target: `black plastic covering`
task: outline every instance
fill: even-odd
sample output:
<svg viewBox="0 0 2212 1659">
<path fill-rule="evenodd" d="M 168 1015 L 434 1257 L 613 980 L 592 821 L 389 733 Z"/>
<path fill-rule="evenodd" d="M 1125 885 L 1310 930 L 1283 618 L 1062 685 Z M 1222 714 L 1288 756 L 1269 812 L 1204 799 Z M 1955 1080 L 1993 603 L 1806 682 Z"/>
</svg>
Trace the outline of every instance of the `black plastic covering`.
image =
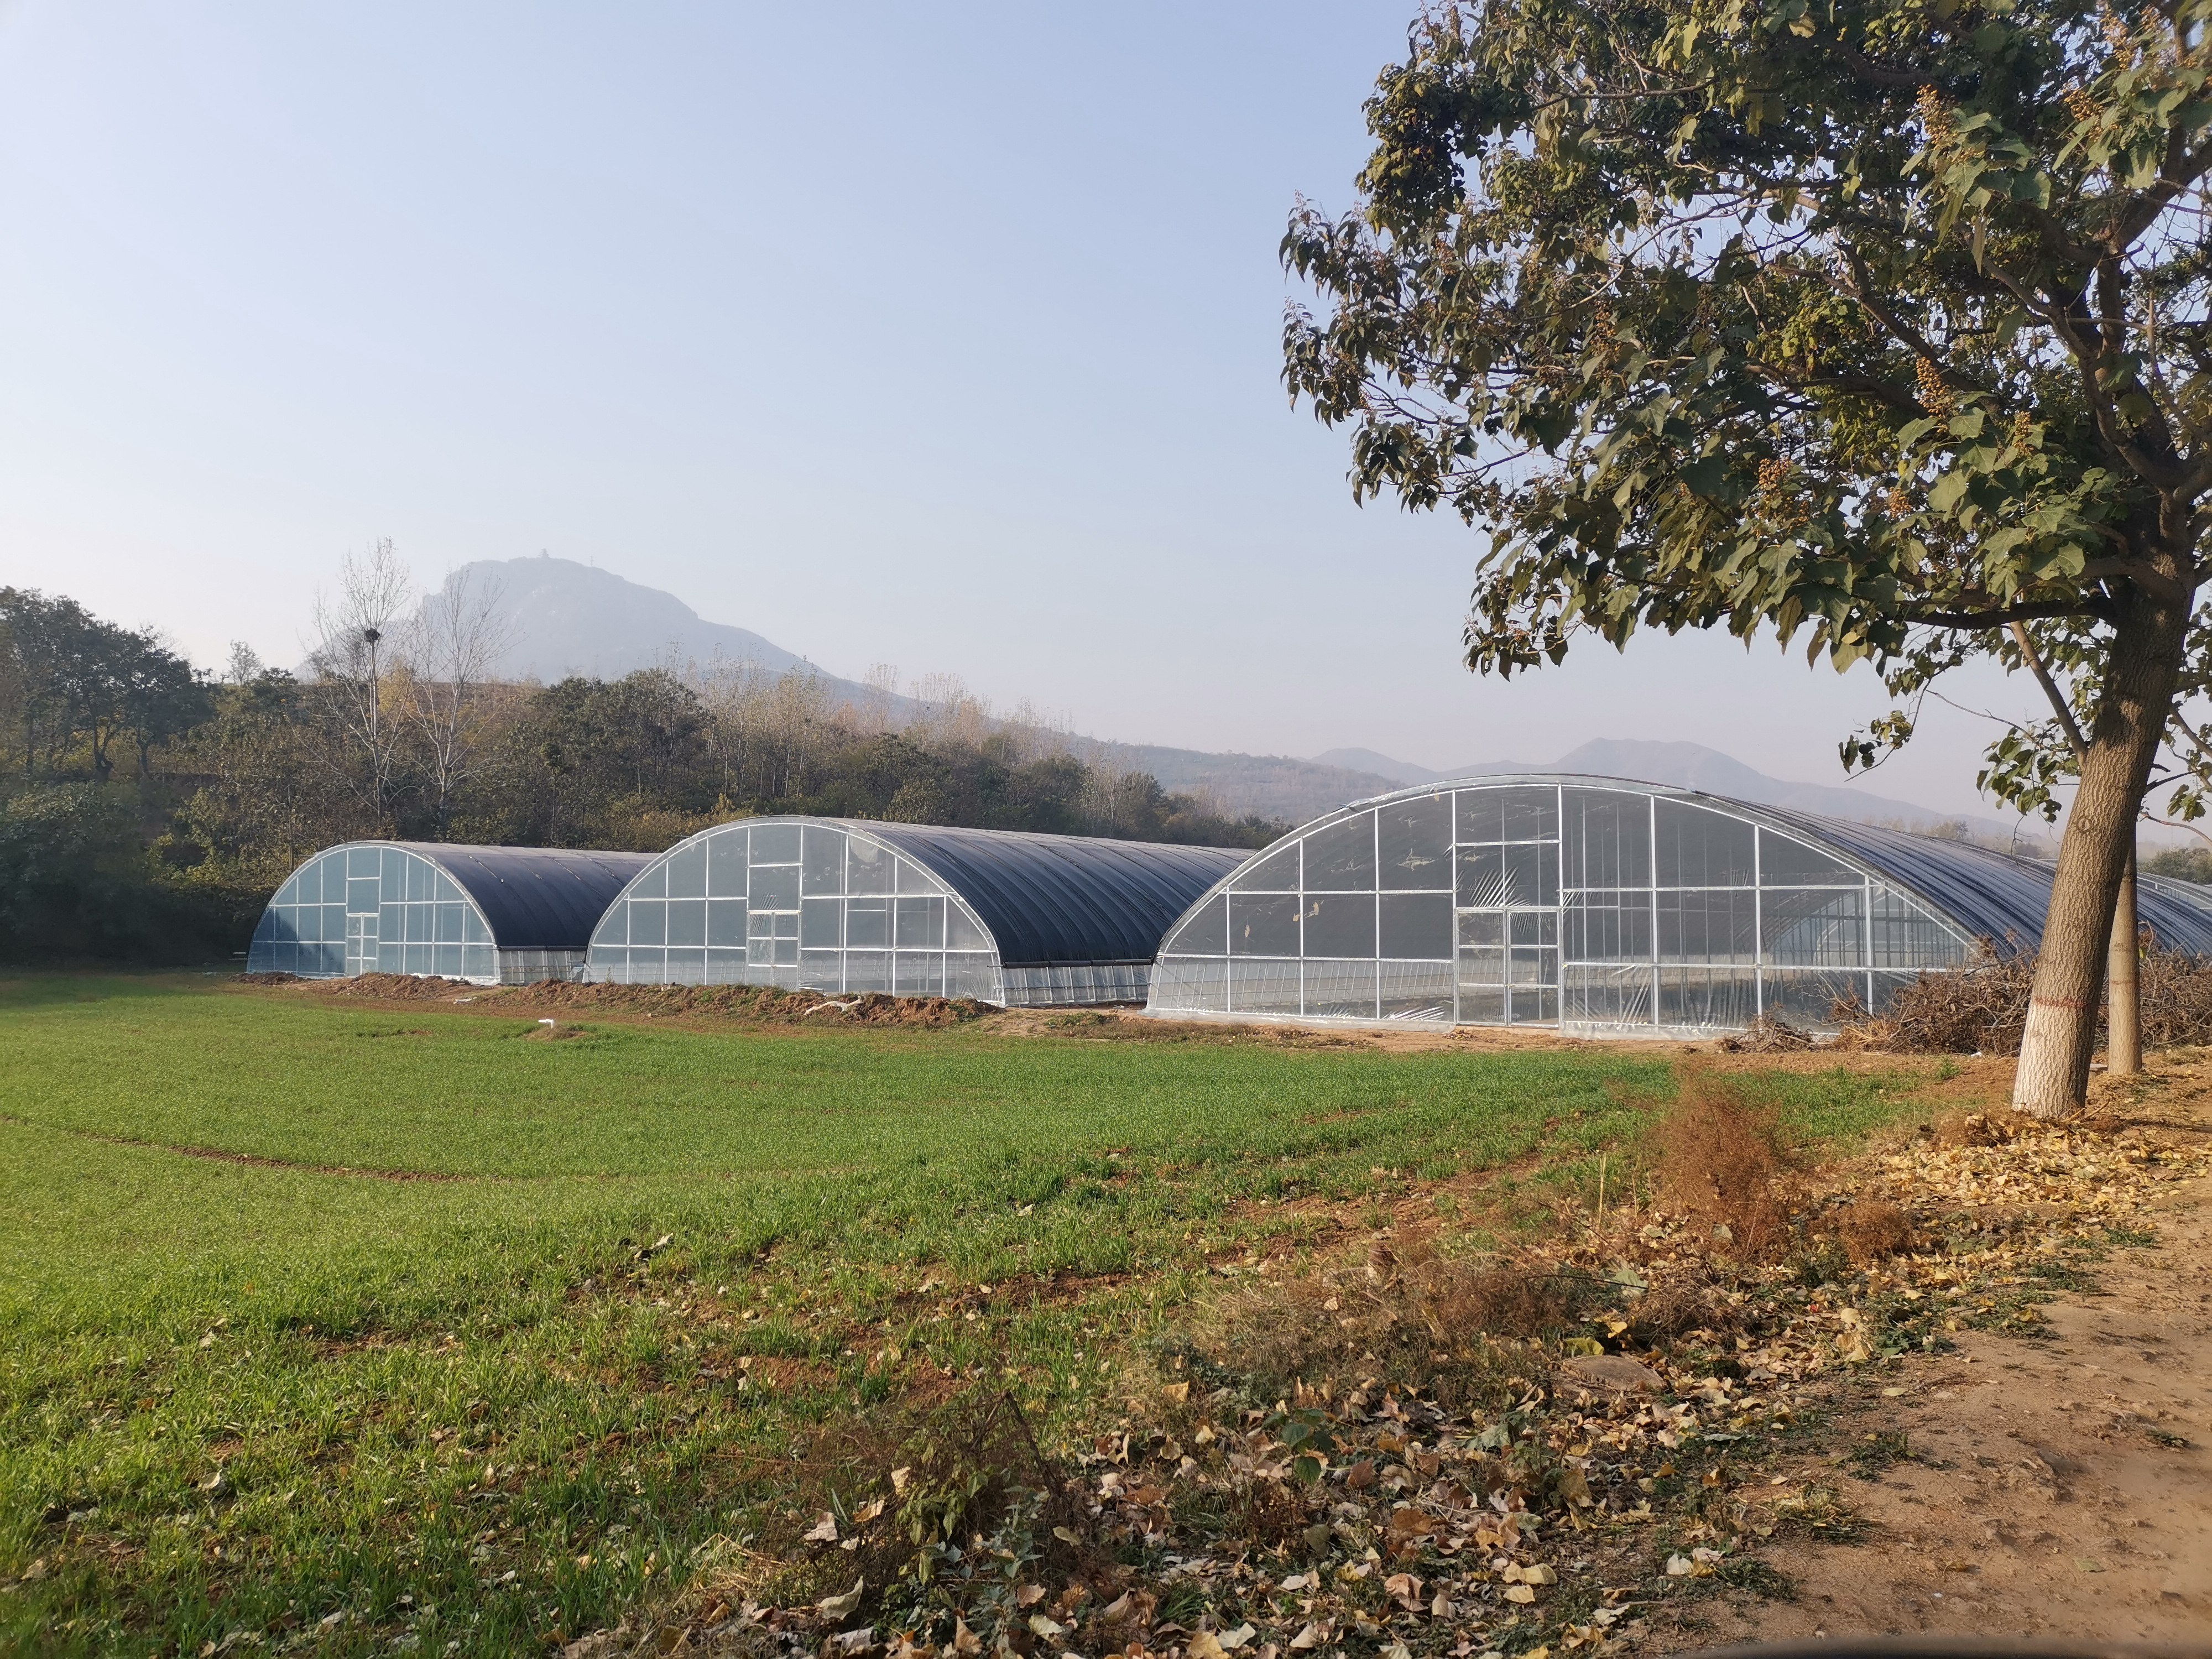
<svg viewBox="0 0 2212 1659">
<path fill-rule="evenodd" d="M 1790 827 L 1856 860 L 1918 897 L 1972 937 L 1989 939 L 2003 954 L 2039 948 L 2056 874 L 2051 865 L 1961 842 L 1767 807 L 1730 804 L 1747 814 Z M 2164 947 L 2212 957 L 2212 890 L 2187 883 L 2144 877 L 2138 883 L 2138 915 Z"/>
<path fill-rule="evenodd" d="M 639 853 L 434 843 L 390 842 L 437 866 L 469 895 L 483 913 L 498 949 L 586 950 L 604 912 L 625 885 L 652 862 L 656 855 Z"/>
<path fill-rule="evenodd" d="M 1093 838 L 852 820 L 839 822 L 906 854 L 938 877 L 975 910 L 996 939 L 1002 967 L 1153 961 L 1168 931 L 1188 907 L 1249 856 L 1238 850 Z"/>
</svg>

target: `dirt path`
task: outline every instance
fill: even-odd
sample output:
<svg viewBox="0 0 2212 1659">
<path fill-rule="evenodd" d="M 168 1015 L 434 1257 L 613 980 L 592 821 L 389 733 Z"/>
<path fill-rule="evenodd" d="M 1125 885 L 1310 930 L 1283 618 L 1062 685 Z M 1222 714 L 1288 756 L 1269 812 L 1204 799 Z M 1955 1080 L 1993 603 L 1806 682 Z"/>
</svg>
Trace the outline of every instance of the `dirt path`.
<svg viewBox="0 0 2212 1659">
<path fill-rule="evenodd" d="M 1954 1352 L 1862 1385 L 1838 1419 L 1831 1447 L 1864 1445 L 1866 1435 L 1903 1432 L 1912 1455 L 1863 1482 L 1824 1460 L 1800 1463 L 1778 1494 L 1823 1481 L 1856 1507 L 1869 1525 L 1863 1542 L 1848 1547 L 1791 1542 L 1770 1550 L 1765 1559 L 1796 1583 L 1796 1599 L 1728 1607 L 1701 1628 L 1686 1623 L 1655 1644 L 1670 1650 L 1728 1641 L 1884 1633 L 2212 1643 L 2212 1180 L 2175 1188 L 2160 1205 L 2157 1248 L 2118 1249 L 2100 1271 L 2100 1294 L 2067 1294 L 2046 1309 L 2052 1334 L 2038 1341 L 1963 1332 Z"/>
</svg>

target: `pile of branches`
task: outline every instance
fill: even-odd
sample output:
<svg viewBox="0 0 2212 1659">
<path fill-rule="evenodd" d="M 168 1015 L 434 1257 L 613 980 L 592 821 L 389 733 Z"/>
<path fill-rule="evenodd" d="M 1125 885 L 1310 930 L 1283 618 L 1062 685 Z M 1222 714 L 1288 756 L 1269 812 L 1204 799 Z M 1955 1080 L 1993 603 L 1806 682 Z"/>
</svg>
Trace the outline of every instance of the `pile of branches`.
<svg viewBox="0 0 2212 1659">
<path fill-rule="evenodd" d="M 1965 971 L 1924 973 L 1894 995 L 1884 1016 L 1871 1018 L 1855 1008 L 1844 1024 L 1844 1039 L 1861 1048 L 1895 1053 L 2016 1054 L 2020 1050 L 2038 957 L 2026 951 L 2002 956 L 1985 941 L 1978 961 Z M 2186 952 L 2163 949 L 2152 939 L 2142 954 L 2139 969 L 2141 1040 L 2146 1048 L 2212 1045 L 2212 962 Z"/>
</svg>

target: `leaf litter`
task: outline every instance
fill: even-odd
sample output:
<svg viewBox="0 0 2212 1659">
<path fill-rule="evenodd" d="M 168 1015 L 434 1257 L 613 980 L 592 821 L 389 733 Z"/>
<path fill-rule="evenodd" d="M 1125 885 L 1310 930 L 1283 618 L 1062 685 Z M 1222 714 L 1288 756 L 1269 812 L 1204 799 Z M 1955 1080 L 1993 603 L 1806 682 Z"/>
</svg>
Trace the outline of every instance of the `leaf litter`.
<svg viewBox="0 0 2212 1659">
<path fill-rule="evenodd" d="M 799 1514 L 787 1540 L 723 1544 L 692 1561 L 687 1589 L 660 1613 L 568 1644 L 566 1659 L 671 1650 L 951 1659 L 987 1653 L 1131 1659 L 1482 1659 L 1607 1654 L 1664 1645 L 1665 1615 L 1698 1595 L 1789 1592 L 1761 1550 L 1791 1536 L 1853 1542 L 1863 1531 L 1844 1485 L 1912 1451 L 1901 1435 L 1828 1457 L 1838 1482 L 1768 1476 L 1773 1461 L 1821 1449 L 1837 1394 L 1976 1329 L 2034 1336 L 2045 1302 L 2085 1279 L 2112 1239 L 2148 1240 L 2161 1193 L 2212 1170 L 2212 1146 L 2134 1126 L 2112 1134 L 1972 1114 L 1829 1170 L 1794 1168 L 1771 1122 L 1713 1078 L 1692 1079 L 1670 1122 L 1658 1201 L 1613 1211 L 1506 1255 L 1463 1255 L 1407 1227 L 1291 1283 L 1247 1282 L 1129 1364 L 1118 1412 L 1046 1449 L 1011 1395 L 958 1395 L 902 1439 L 886 1416 L 856 1431 L 837 1464 L 854 1495 Z"/>
</svg>

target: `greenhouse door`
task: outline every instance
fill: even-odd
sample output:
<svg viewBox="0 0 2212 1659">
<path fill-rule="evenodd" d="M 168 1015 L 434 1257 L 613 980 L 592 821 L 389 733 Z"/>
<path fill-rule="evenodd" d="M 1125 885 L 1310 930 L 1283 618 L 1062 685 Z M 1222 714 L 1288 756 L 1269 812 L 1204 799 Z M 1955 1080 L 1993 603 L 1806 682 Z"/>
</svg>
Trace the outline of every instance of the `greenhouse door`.
<svg viewBox="0 0 2212 1659">
<path fill-rule="evenodd" d="M 1554 907 L 1461 911 L 1458 917 L 1458 1024 L 1554 1023 L 1559 1018 L 1558 911 Z"/>
<path fill-rule="evenodd" d="M 349 879 L 348 885 L 345 946 L 345 971 L 349 976 L 378 971 L 380 884 L 376 878 Z"/>
</svg>

